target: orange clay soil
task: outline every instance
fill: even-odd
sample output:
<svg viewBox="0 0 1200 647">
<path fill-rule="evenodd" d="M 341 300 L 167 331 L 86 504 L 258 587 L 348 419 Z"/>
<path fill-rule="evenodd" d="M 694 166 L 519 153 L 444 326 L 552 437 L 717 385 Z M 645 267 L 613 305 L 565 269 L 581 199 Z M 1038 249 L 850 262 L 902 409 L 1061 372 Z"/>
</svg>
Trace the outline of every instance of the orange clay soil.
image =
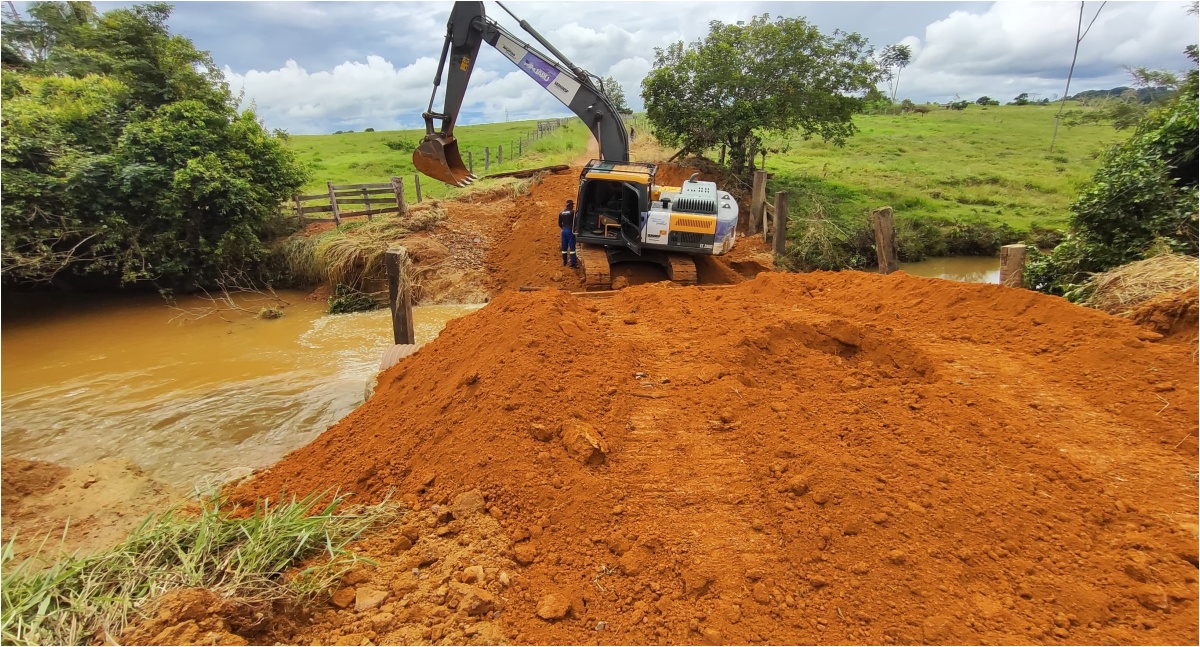
<svg viewBox="0 0 1200 647">
<path fill-rule="evenodd" d="M 1053 297 L 1003 287 L 849 271 L 792 275 L 769 273 L 726 288 L 631 287 L 608 299 L 581 299 L 557 290 L 501 293 L 487 307 L 449 324 L 437 339 L 380 376 L 374 397 L 311 443 L 239 486 L 233 496 L 246 500 L 338 488 L 360 502 L 380 501 L 392 491 L 416 511 L 357 547 L 378 563 L 354 574 L 314 615 L 287 619 L 272 639 L 295 644 L 440 643 L 923 643 L 1094 644 L 1197 643 L 1197 387 L 1194 348 L 1162 343 L 1157 332 Z"/>
</svg>

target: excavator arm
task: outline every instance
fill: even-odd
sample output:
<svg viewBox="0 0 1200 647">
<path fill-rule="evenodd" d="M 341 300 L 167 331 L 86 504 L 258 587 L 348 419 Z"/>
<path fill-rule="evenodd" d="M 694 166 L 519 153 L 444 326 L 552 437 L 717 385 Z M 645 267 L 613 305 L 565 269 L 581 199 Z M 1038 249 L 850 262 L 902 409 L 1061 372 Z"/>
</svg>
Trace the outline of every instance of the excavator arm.
<svg viewBox="0 0 1200 647">
<path fill-rule="evenodd" d="M 548 56 L 515 36 L 485 15 L 483 2 L 456 2 L 451 14 L 428 109 L 422 115 L 428 132 L 412 155 L 414 166 L 426 176 L 457 186 L 464 186 L 476 179 L 463 162 L 453 131 L 481 44 L 485 42 L 494 47 L 582 119 L 598 142 L 601 160 L 623 162 L 629 159 L 628 134 L 617 110 L 592 81 L 593 76 L 572 63 L 524 20 L 519 21 L 521 26 L 555 56 Z M 433 106 L 444 72 L 446 76 L 446 91 L 442 112 L 433 112 Z M 435 127 L 435 120 L 440 121 L 440 128 Z"/>
</svg>

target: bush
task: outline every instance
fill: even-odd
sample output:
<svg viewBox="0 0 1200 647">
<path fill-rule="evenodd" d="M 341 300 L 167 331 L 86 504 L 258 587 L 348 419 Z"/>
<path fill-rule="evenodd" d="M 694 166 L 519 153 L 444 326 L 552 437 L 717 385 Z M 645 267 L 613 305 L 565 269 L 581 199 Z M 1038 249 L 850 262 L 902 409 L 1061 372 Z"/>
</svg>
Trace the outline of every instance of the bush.
<svg viewBox="0 0 1200 647">
<path fill-rule="evenodd" d="M 384 303 L 372 295 L 355 289 L 343 284 L 338 284 L 328 302 L 328 314 L 343 314 L 375 310 L 383 307 Z"/>
<path fill-rule="evenodd" d="M 389 149 L 400 151 L 410 152 L 416 149 L 419 143 L 415 140 L 399 138 L 392 138 L 394 139 L 385 140 L 384 143 Z"/>
<path fill-rule="evenodd" d="M 375 132 L 375 129 L 373 128 L 368 128 L 364 129 L 364 132 Z"/>
</svg>

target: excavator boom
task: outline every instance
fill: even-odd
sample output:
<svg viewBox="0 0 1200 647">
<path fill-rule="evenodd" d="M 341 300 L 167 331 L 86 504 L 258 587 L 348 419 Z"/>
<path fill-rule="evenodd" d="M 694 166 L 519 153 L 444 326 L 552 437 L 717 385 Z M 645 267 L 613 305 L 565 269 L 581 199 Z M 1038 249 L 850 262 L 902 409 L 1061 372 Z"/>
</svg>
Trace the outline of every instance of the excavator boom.
<svg viewBox="0 0 1200 647">
<path fill-rule="evenodd" d="M 450 17 L 428 110 L 423 115 L 427 133 L 413 155 L 414 166 L 425 175 L 456 186 L 465 186 L 477 178 L 463 162 L 454 133 L 454 128 L 481 43 L 487 42 L 582 119 L 599 143 L 601 159 L 608 161 L 629 161 L 628 134 L 618 112 L 605 95 L 597 89 L 590 74 L 574 65 L 524 21 L 520 25 L 557 56 L 557 60 L 519 39 L 485 15 L 483 2 L 456 2 Z M 443 112 L 433 112 L 433 106 L 444 71 L 447 77 Z M 441 120 L 440 128 L 435 127 L 434 120 Z"/>
</svg>

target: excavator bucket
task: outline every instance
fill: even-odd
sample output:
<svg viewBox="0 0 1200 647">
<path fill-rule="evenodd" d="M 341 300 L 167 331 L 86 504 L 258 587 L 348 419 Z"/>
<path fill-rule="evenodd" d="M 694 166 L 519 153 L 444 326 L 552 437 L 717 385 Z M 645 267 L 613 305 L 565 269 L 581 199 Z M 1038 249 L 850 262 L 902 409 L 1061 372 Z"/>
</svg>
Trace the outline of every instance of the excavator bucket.
<svg viewBox="0 0 1200 647">
<path fill-rule="evenodd" d="M 456 137 L 433 132 L 424 138 L 413 154 L 413 163 L 416 169 L 425 175 L 452 185 L 461 187 L 472 183 L 476 178 L 465 165 L 459 152 Z"/>
</svg>

